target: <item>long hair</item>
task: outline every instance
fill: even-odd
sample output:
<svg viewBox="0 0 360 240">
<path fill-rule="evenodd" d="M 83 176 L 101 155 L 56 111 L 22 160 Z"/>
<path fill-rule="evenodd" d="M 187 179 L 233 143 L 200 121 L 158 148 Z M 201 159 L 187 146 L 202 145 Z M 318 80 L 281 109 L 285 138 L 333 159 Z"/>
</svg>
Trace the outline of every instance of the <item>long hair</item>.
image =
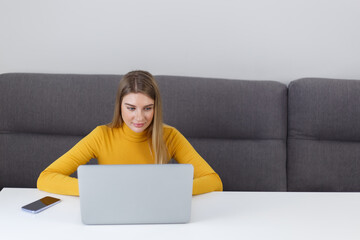
<svg viewBox="0 0 360 240">
<path fill-rule="evenodd" d="M 137 70 L 139 71 L 132 71 L 123 76 L 119 84 L 119 85 L 116 97 L 115 107 L 112 122 L 106 126 L 113 128 L 117 128 L 121 127 L 124 123 L 122 116 L 121 110 L 121 106 L 122 102 L 124 96 L 130 93 L 140 93 L 144 94 L 154 100 L 154 114 L 152 122 L 148 128 L 148 136 L 151 142 L 152 150 L 153 157 L 155 158 L 155 163 L 159 164 L 163 164 L 168 162 L 168 154 L 166 146 L 164 141 L 163 134 L 162 103 L 159 90 L 156 82 L 153 76 L 149 72 L 143 71 Z"/>
</svg>

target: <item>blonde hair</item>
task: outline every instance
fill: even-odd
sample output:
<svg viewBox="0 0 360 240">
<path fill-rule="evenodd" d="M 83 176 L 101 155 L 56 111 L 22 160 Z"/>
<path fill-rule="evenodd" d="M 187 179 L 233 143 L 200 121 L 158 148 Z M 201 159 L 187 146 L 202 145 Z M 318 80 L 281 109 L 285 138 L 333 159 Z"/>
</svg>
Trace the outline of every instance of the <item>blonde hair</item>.
<svg viewBox="0 0 360 240">
<path fill-rule="evenodd" d="M 151 142 L 152 149 L 153 153 L 153 157 L 155 158 L 155 163 L 160 164 L 168 163 L 168 154 L 166 146 L 164 141 L 163 134 L 162 103 L 159 90 L 156 82 L 153 76 L 149 72 L 137 70 L 138 71 L 132 71 L 123 76 L 119 84 L 119 85 L 116 97 L 115 107 L 112 122 L 106 126 L 113 128 L 117 128 L 121 127 L 124 123 L 121 113 L 121 107 L 122 101 L 124 96 L 130 93 L 141 93 L 146 95 L 154 100 L 154 116 L 152 122 L 148 128 L 148 136 Z"/>
</svg>

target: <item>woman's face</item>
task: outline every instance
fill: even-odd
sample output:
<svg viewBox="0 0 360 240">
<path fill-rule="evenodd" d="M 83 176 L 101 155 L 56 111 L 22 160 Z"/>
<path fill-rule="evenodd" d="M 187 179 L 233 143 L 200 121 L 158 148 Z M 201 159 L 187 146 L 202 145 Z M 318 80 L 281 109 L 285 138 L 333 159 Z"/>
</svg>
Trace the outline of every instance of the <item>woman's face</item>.
<svg viewBox="0 0 360 240">
<path fill-rule="evenodd" d="M 151 123 L 153 119 L 154 111 L 154 100 L 144 94 L 140 93 L 129 93 L 123 97 L 121 105 L 121 113 L 123 120 L 128 127 L 135 132 L 139 133 L 145 131 Z"/>
</svg>

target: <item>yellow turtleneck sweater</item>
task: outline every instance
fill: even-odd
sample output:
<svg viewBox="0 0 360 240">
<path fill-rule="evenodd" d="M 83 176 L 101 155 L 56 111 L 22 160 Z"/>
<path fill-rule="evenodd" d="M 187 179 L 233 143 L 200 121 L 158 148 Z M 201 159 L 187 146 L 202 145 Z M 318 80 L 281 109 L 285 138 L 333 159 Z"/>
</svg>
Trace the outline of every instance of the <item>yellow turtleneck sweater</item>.
<svg viewBox="0 0 360 240">
<path fill-rule="evenodd" d="M 75 146 L 45 169 L 40 175 L 37 182 L 37 187 L 41 190 L 58 194 L 71 195 L 79 196 L 78 179 L 69 176 L 76 171 L 79 165 L 86 164 L 91 158 L 96 158 L 99 164 L 154 164 L 155 162 L 151 152 L 151 148 L 145 132 L 139 133 L 134 132 L 125 124 L 120 128 L 110 128 L 106 126 L 99 126 L 75 145 Z M 183 163 L 192 164 L 194 168 L 193 195 L 205 193 L 213 191 L 222 191 L 223 187 L 220 177 L 214 171 L 198 153 L 194 149 L 186 139 L 179 131 L 172 127 L 164 125 L 164 139 L 170 156 L 178 162 Z"/>
</svg>

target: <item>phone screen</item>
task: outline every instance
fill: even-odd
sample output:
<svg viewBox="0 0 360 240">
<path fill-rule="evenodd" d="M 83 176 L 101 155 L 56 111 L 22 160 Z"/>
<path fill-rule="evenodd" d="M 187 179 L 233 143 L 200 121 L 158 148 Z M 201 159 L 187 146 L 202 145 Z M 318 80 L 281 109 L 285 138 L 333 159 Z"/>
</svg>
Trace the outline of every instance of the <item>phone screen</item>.
<svg viewBox="0 0 360 240">
<path fill-rule="evenodd" d="M 23 210 L 33 213 L 37 213 L 42 211 L 60 202 L 60 199 L 48 196 L 45 197 L 29 204 L 22 207 Z"/>
</svg>

